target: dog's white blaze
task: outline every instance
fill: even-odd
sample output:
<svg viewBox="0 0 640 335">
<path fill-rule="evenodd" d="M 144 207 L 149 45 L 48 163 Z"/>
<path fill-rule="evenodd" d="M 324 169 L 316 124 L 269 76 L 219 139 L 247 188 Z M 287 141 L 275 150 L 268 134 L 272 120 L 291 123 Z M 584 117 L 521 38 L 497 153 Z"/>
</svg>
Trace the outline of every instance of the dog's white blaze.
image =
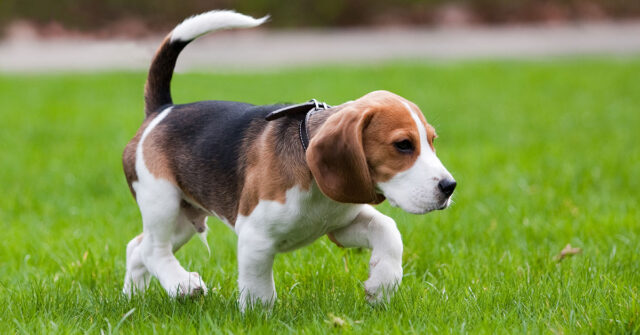
<svg viewBox="0 0 640 335">
<path fill-rule="evenodd" d="M 238 28 L 250 28 L 263 24 L 268 18 L 268 16 L 258 19 L 232 11 L 224 10 L 214 10 L 187 18 L 182 23 L 175 27 L 171 34 L 171 41 L 190 41 L 209 32 L 220 30 Z"/>
<path fill-rule="evenodd" d="M 406 102 L 403 102 L 416 125 L 419 133 L 420 141 L 420 154 L 411 168 L 397 174 L 389 180 L 377 184 L 392 205 L 399 207 L 408 212 L 417 214 L 421 214 L 442 207 L 443 203 L 446 201 L 438 188 L 439 181 L 444 178 L 452 178 L 452 177 L 429 146 L 428 142 L 426 129 L 419 118 Z"/>
</svg>

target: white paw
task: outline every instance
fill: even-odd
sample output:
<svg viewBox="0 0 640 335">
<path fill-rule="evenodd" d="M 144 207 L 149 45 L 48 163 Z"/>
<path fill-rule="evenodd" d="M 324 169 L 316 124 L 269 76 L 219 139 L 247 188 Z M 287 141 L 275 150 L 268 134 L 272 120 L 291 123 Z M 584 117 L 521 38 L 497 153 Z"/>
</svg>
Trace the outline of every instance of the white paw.
<svg viewBox="0 0 640 335">
<path fill-rule="evenodd" d="M 364 283 L 367 301 L 373 304 L 383 302 L 388 302 L 397 289 L 401 282 L 403 272 L 401 264 L 394 262 L 380 260 L 380 261 L 370 263 L 370 278 Z"/>
<path fill-rule="evenodd" d="M 127 270 L 125 277 L 125 281 L 123 289 L 123 294 L 130 298 L 135 294 L 144 292 L 149 285 L 151 278 L 150 274 L 144 269 L 138 269 L 133 271 Z"/>
<path fill-rule="evenodd" d="M 172 298 L 185 296 L 206 295 L 208 291 L 206 287 L 199 274 L 195 272 L 188 272 L 184 278 L 177 280 L 172 284 L 167 286 L 167 292 Z"/>
<path fill-rule="evenodd" d="M 129 299 L 134 293 L 144 292 L 149 285 L 151 277 L 143 263 L 140 254 L 140 248 L 139 246 L 142 239 L 140 235 L 129 242 L 127 246 L 126 255 L 127 255 L 126 262 L 126 271 L 124 283 L 123 292 Z"/>
<path fill-rule="evenodd" d="M 258 296 L 246 294 L 241 293 L 238 301 L 240 310 L 243 314 L 247 309 L 250 309 L 260 305 L 264 308 L 269 309 L 273 307 L 276 297 L 275 293 L 271 295 L 266 294 L 266 295 L 260 297 Z"/>
</svg>

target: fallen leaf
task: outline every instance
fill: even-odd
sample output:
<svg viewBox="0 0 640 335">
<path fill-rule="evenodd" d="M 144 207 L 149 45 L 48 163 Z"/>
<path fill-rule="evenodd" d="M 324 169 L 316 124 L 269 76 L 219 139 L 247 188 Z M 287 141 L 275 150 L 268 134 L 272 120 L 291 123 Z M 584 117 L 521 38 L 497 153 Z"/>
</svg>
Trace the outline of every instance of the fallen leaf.
<svg viewBox="0 0 640 335">
<path fill-rule="evenodd" d="M 572 247 L 569 243 L 561 251 L 558 255 L 555 256 L 555 260 L 558 262 L 562 261 L 564 258 L 573 256 L 574 255 L 579 254 L 583 251 L 582 250 L 581 248 L 576 248 Z"/>
</svg>

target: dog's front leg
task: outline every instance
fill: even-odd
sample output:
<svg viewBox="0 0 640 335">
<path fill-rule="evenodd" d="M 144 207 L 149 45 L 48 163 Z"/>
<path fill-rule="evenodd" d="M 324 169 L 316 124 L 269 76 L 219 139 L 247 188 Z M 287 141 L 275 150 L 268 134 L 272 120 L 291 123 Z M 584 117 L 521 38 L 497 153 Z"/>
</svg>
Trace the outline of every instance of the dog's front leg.
<svg viewBox="0 0 640 335">
<path fill-rule="evenodd" d="M 248 223 L 239 234 L 238 239 L 238 265 L 239 269 L 238 280 L 239 291 L 240 295 L 239 300 L 239 308 L 244 312 L 247 307 L 250 307 L 256 303 L 261 303 L 267 307 L 271 307 L 276 298 L 276 294 L 272 268 L 275 255 L 275 251 L 271 241 L 263 232 L 258 229 L 254 229 Z"/>
<path fill-rule="evenodd" d="M 389 299 L 396 290 L 402 279 L 402 258 L 403 246 L 401 236 L 393 219 L 382 214 L 369 205 L 365 205 L 362 210 L 350 225 L 332 232 L 328 234 L 338 245 L 346 247 L 365 247 L 371 249 L 369 279 L 364 283 L 368 301 L 374 303 Z"/>
</svg>

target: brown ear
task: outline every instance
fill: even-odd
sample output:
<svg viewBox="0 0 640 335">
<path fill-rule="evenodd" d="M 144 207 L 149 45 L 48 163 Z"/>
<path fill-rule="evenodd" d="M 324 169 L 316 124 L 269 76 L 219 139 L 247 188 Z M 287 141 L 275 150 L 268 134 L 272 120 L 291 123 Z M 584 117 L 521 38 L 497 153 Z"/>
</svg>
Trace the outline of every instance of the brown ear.
<svg viewBox="0 0 640 335">
<path fill-rule="evenodd" d="M 375 185 L 370 173 L 363 147 L 363 133 L 373 114 L 371 110 L 361 110 L 355 106 L 342 109 L 331 116 L 327 120 L 318 130 L 311 140 L 306 155 L 308 165 L 321 191 L 328 197 L 336 201 L 346 203 L 379 203 L 385 200 L 384 196 L 376 193 Z"/>
</svg>

